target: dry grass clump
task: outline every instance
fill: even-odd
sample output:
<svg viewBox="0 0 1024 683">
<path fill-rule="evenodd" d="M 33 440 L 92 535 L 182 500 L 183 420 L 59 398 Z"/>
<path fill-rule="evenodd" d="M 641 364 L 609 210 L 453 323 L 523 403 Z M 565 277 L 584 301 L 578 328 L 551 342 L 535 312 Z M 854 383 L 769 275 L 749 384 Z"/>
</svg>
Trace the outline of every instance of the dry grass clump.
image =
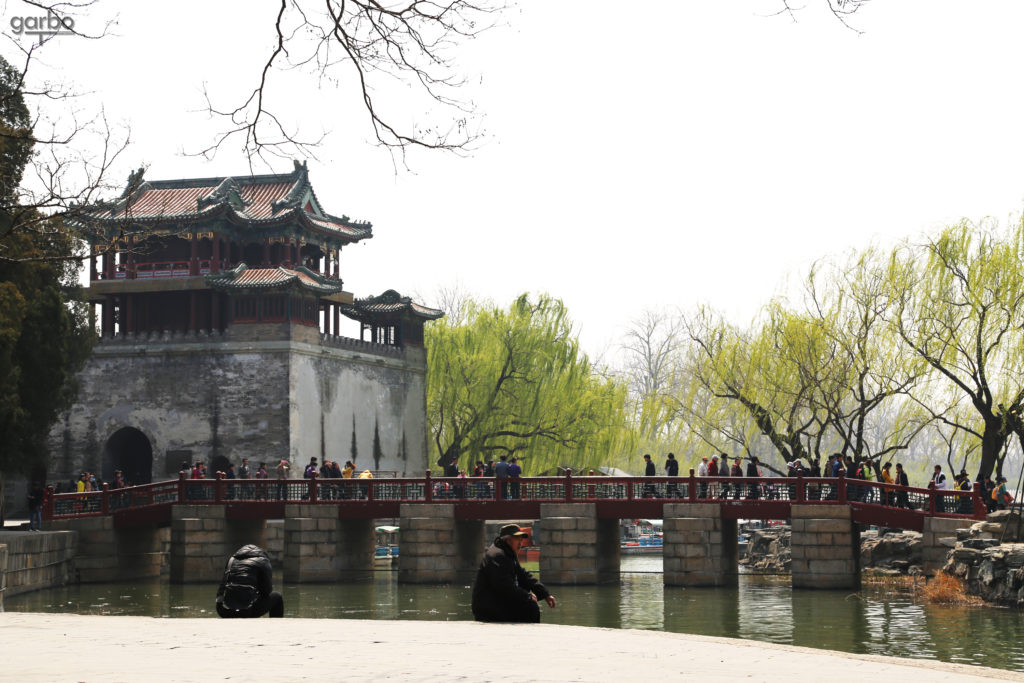
<svg viewBox="0 0 1024 683">
<path fill-rule="evenodd" d="M 980 605 L 984 603 L 981 599 L 975 596 L 968 594 L 964 582 L 956 577 L 939 571 L 928 581 L 918 589 L 918 594 L 921 599 L 932 604 L 955 605 Z"/>
</svg>

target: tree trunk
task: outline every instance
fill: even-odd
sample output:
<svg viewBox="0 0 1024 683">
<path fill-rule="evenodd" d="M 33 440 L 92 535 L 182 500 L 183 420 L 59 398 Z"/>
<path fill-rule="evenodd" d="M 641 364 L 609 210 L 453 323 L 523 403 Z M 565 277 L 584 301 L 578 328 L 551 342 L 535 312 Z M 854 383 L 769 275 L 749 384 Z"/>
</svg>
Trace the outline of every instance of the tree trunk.
<svg viewBox="0 0 1024 683">
<path fill-rule="evenodd" d="M 993 416 L 985 419 L 985 427 L 982 437 L 982 450 L 977 479 L 982 480 L 991 475 L 999 460 L 999 455 L 1009 435 L 1002 421 L 997 417 Z"/>
</svg>

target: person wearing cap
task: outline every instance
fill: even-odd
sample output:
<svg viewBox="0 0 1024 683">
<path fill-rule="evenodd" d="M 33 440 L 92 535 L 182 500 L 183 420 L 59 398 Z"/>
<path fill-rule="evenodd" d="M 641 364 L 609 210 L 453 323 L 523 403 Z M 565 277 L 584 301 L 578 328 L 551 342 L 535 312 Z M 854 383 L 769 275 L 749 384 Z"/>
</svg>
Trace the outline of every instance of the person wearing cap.
<svg viewBox="0 0 1024 683">
<path fill-rule="evenodd" d="M 513 523 L 502 526 L 493 544 L 486 550 L 478 570 L 472 589 L 472 609 L 475 620 L 486 622 L 540 623 L 540 614 L 538 600 L 544 600 L 552 610 L 556 605 L 556 600 L 545 587 L 519 564 L 517 552 L 529 540 L 529 534 Z"/>
</svg>

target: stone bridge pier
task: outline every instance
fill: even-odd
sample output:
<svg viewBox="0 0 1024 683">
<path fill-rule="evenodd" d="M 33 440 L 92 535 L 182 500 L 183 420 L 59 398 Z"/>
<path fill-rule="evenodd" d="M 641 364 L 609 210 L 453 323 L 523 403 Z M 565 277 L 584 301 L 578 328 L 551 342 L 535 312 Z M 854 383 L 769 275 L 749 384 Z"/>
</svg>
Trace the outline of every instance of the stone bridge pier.
<svg viewBox="0 0 1024 683">
<path fill-rule="evenodd" d="M 791 513 L 792 588 L 827 589 L 849 589 L 856 590 L 860 588 L 860 531 L 851 518 L 851 508 L 847 505 L 793 505 Z"/>
<path fill-rule="evenodd" d="M 927 574 L 933 574 L 945 564 L 948 553 L 955 547 L 958 529 L 968 528 L 978 520 L 973 519 L 926 517 L 923 522 L 922 537 L 922 569 Z"/>
<path fill-rule="evenodd" d="M 402 583 L 439 584 L 472 581 L 486 544 L 484 520 L 459 520 L 455 518 L 454 505 L 401 504 L 400 511 L 398 582 Z"/>
<path fill-rule="evenodd" d="M 699 504 L 665 504 L 663 512 L 663 576 L 665 586 L 715 587 L 736 586 L 738 582 L 737 520 L 723 519 L 720 504 Z"/>
<path fill-rule="evenodd" d="M 243 545 L 254 544 L 262 547 L 266 545 L 266 520 L 231 520 L 226 518 L 224 505 L 175 505 L 172 509 L 170 554 L 170 582 L 177 583 L 216 582 L 221 580 L 227 558 Z"/>
<path fill-rule="evenodd" d="M 576 585 L 618 583 L 620 576 L 620 535 L 618 519 L 603 519 L 597 517 L 596 505 L 592 503 L 553 503 L 540 505 L 540 518 L 538 522 L 541 532 L 540 576 L 545 585 Z"/>
<path fill-rule="evenodd" d="M 375 548 L 374 519 L 339 519 L 337 507 L 296 503 L 285 507 L 283 554 L 284 582 L 289 583 L 356 582 L 371 578 Z"/>
</svg>

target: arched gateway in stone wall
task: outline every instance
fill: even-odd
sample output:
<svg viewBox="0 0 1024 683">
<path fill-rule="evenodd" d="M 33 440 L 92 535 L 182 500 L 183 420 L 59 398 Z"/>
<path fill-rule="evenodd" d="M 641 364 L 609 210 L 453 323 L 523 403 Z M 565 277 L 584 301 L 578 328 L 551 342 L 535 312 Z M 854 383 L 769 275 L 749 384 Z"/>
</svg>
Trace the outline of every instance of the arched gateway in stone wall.
<svg viewBox="0 0 1024 683">
<path fill-rule="evenodd" d="M 296 477 L 310 458 L 355 462 L 356 466 L 420 475 L 427 467 L 424 324 L 443 315 L 389 290 L 378 296 L 357 298 L 343 287 L 340 252 L 346 246 L 372 237 L 372 224 L 326 213 L 311 186 L 306 165 L 297 163 L 289 174 L 149 181 L 138 171 L 117 200 L 95 205 L 76 226 L 91 240 L 88 294 L 99 342 L 80 376 L 79 398 L 51 432 L 49 482 L 72 480 L 81 470 L 100 471 L 108 482 L 119 467 L 134 484 L 173 477 L 182 462 L 239 462 L 246 456 L 254 469 L 264 461 L 271 473 L 281 459 L 289 459 Z M 341 316 L 358 322 L 359 338 L 341 335 Z"/>
<path fill-rule="evenodd" d="M 115 432 L 108 440 L 104 449 L 102 475 L 103 479 L 108 482 L 114 481 L 115 470 L 121 470 L 127 482 L 132 485 L 151 483 L 153 478 L 153 454 L 151 442 L 140 430 L 132 427 L 124 427 Z"/>
</svg>

